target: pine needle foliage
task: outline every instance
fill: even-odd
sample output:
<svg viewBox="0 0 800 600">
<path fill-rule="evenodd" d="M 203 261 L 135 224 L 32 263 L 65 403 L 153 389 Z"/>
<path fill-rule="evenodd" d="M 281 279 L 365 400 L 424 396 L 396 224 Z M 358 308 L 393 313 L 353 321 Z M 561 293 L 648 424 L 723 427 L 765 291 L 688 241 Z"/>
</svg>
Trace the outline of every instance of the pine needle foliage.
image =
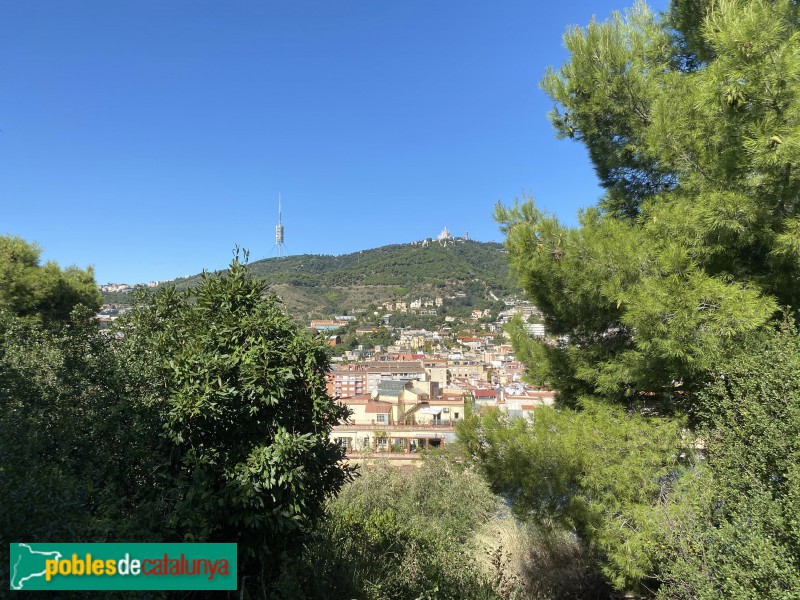
<svg viewBox="0 0 800 600">
<path fill-rule="evenodd" d="M 617 591 L 674 598 L 796 598 L 798 589 L 797 504 L 797 332 L 790 324 L 800 306 L 800 6 L 789 0 L 674 0 L 665 15 L 657 15 L 641 2 L 623 14 L 566 31 L 569 62 L 545 75 L 542 86 L 556 104 L 550 116 L 558 137 L 578 140 L 586 147 L 605 192 L 598 205 L 581 211 L 577 227 L 568 227 L 538 208 L 530 197 L 496 209 L 512 269 L 528 296 L 541 308 L 553 340 L 543 343 L 527 338 L 518 321 L 509 327 L 515 349 L 528 366 L 528 380 L 558 389 L 561 408 L 538 410 L 533 424 L 497 416 L 470 417 L 460 432 L 463 443 L 497 491 L 507 496 L 519 515 L 541 523 L 553 518 L 580 537 Z"/>
<path fill-rule="evenodd" d="M 571 61 L 547 74 L 541 85 L 558 104 L 550 116 L 558 135 L 579 140 L 586 146 L 606 193 L 598 206 L 581 212 L 579 226 L 571 229 L 536 208 L 529 197 L 511 207 L 497 206 L 496 217 L 505 233 L 512 267 L 529 295 L 544 310 L 550 331 L 565 338 L 560 363 L 549 353 L 551 383 L 561 389 L 597 393 L 623 401 L 654 393 L 667 403 L 684 400 L 717 360 L 733 352 L 743 336 L 768 324 L 782 308 L 800 306 L 800 136 L 800 38 L 796 5 L 790 2 L 729 0 L 705 3 L 677 3 L 667 17 L 654 15 L 643 3 L 602 23 L 594 21 L 585 29 L 571 28 L 564 37 Z"/>
</svg>

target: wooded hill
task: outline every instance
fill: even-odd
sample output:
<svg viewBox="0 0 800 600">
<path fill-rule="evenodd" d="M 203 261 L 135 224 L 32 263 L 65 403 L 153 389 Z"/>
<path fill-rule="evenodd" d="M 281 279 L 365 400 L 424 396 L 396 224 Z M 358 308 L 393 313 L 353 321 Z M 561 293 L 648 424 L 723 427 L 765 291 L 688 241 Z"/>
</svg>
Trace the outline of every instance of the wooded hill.
<svg viewBox="0 0 800 600">
<path fill-rule="evenodd" d="M 339 256 L 307 254 L 259 260 L 251 263 L 252 272 L 267 281 L 271 290 L 281 297 L 290 313 L 297 317 L 352 312 L 370 305 L 391 301 L 433 298 L 463 292 L 469 305 L 493 300 L 492 294 L 499 298 L 520 292 L 515 283 L 509 280 L 507 258 L 501 244 L 490 242 L 465 241 L 445 246 L 433 242 L 426 246 L 415 244 L 390 245 Z M 200 275 L 169 281 L 178 288 L 192 287 L 198 283 Z M 105 294 L 105 301 L 119 302 L 125 299 L 118 294 Z"/>
</svg>

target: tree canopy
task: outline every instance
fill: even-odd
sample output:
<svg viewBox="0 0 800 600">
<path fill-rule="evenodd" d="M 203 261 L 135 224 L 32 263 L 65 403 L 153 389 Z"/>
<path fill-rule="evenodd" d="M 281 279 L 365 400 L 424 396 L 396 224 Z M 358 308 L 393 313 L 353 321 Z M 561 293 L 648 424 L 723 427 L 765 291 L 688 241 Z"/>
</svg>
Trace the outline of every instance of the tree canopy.
<svg viewBox="0 0 800 600">
<path fill-rule="evenodd" d="M 576 532 L 616 590 L 673 598 L 793 598 L 800 580 L 797 539 L 797 441 L 798 333 L 793 324 L 800 307 L 800 47 L 800 7 L 786 0 L 674 0 L 665 15 L 655 15 L 641 2 L 624 14 L 566 31 L 569 62 L 547 73 L 541 85 L 557 104 L 550 116 L 558 136 L 584 143 L 605 193 L 597 205 L 581 211 L 577 227 L 568 227 L 536 207 L 531 198 L 496 209 L 513 270 L 528 295 L 543 312 L 547 328 L 557 339 L 543 343 L 527 338 L 519 321 L 511 329 L 512 341 L 532 381 L 558 389 L 559 409 L 537 409 L 533 425 L 493 415 L 469 418 L 460 432 L 463 443 L 496 490 L 504 493 L 523 517 Z"/>
<path fill-rule="evenodd" d="M 237 541 L 244 553 L 243 559 L 273 560 L 293 537 L 319 518 L 324 501 L 348 479 L 350 470 L 342 464 L 342 449 L 329 439 L 330 428 L 348 415 L 347 409 L 327 395 L 324 377 L 329 365 L 325 346 L 302 330 L 282 311 L 275 297 L 266 294 L 266 284 L 254 277 L 237 256 L 227 271 L 203 275 L 200 284 L 191 291 L 179 292 L 169 286 L 142 297 L 120 327 L 124 336 L 120 344 L 132 372 L 140 375 L 139 387 L 144 404 L 156 404 L 161 415 L 169 478 L 163 485 L 178 499 L 167 518 L 176 535 L 185 540 Z"/>
<path fill-rule="evenodd" d="M 51 261 L 41 265 L 40 260 L 41 250 L 34 244 L 29 244 L 20 238 L 9 236 L 0 236 L 0 310 L 4 309 L 16 316 L 39 320 L 46 323 L 56 321 L 66 321 L 73 308 L 80 304 L 94 310 L 100 307 L 101 297 L 94 280 L 93 268 L 89 267 L 84 270 L 75 267 L 59 268 L 57 264 Z"/>
<path fill-rule="evenodd" d="M 694 388 L 714 361 L 732 351 L 744 335 L 770 322 L 782 308 L 796 310 L 800 296 L 800 172 L 798 164 L 800 121 L 797 9 L 793 2 L 743 1 L 675 3 L 667 16 L 658 17 L 642 4 L 605 22 L 568 30 L 565 39 L 571 61 L 546 75 L 542 86 L 558 104 L 550 116 L 558 134 L 584 143 L 606 192 L 598 207 L 583 210 L 578 228 L 566 227 L 527 201 L 514 207 L 497 207 L 512 265 L 528 293 L 545 312 L 548 329 L 566 340 L 563 348 L 539 351 L 546 366 L 539 374 L 561 388 L 629 399 L 643 393 L 675 400 Z"/>
<path fill-rule="evenodd" d="M 0 310 L 0 498 L 0 529 L 12 540 L 75 542 L 88 541 L 237 542 L 240 550 L 240 575 L 246 574 L 268 586 L 285 557 L 322 514 L 324 502 L 350 478 L 351 470 L 342 463 L 342 449 L 329 440 L 330 428 L 348 415 L 347 409 L 327 395 L 324 377 L 328 369 L 327 349 L 287 317 L 276 300 L 237 258 L 226 272 L 205 275 L 192 293 L 165 288 L 153 293 L 142 292 L 133 308 L 111 332 L 100 330 L 87 309 L 75 309 L 62 320 L 50 320 L 52 315 Z M 16 248 L 27 251 L 25 264 L 34 269 L 36 251 L 20 241 Z M 0 561 L 0 576 L 9 563 Z"/>
<path fill-rule="evenodd" d="M 792 598 L 800 589 L 800 406 L 800 336 L 794 326 L 787 322 L 778 332 L 762 332 L 749 336 L 744 350 L 720 365 L 699 397 L 705 424 L 701 431 L 709 458 L 707 467 L 692 481 L 680 483 L 683 489 L 667 503 L 669 517 L 664 520 L 661 531 L 665 534 L 663 564 L 664 598 Z"/>
</svg>

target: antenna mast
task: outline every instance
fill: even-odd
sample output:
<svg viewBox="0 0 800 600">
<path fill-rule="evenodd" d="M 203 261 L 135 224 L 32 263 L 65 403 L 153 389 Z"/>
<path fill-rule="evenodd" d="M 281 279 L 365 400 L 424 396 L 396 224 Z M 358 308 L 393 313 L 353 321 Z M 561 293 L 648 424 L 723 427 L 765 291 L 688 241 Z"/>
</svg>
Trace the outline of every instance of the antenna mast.
<svg viewBox="0 0 800 600">
<path fill-rule="evenodd" d="M 276 226 L 276 244 L 278 248 L 278 256 L 282 257 L 283 253 L 284 237 L 284 227 L 282 224 L 281 197 L 279 192 L 279 216 L 278 223 Z"/>
</svg>

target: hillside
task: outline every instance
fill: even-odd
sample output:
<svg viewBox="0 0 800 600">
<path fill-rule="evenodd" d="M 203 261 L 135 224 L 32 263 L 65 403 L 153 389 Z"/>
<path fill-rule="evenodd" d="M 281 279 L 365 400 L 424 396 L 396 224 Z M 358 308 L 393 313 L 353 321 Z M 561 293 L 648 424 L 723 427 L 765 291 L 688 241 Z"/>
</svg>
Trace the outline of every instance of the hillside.
<svg viewBox="0 0 800 600">
<path fill-rule="evenodd" d="M 271 290 L 281 297 L 290 312 L 297 317 L 320 316 L 336 313 L 351 313 L 370 305 L 390 301 L 453 295 L 457 292 L 464 292 L 466 305 L 492 300 L 490 293 L 498 297 L 515 293 L 519 290 L 509 279 L 506 258 L 501 244 L 466 241 L 443 247 L 436 243 L 425 246 L 417 244 L 391 245 L 339 256 L 308 254 L 259 260 L 251 263 L 253 272 L 268 281 Z M 197 283 L 199 275 L 169 282 L 181 288 L 190 287 Z"/>
</svg>

